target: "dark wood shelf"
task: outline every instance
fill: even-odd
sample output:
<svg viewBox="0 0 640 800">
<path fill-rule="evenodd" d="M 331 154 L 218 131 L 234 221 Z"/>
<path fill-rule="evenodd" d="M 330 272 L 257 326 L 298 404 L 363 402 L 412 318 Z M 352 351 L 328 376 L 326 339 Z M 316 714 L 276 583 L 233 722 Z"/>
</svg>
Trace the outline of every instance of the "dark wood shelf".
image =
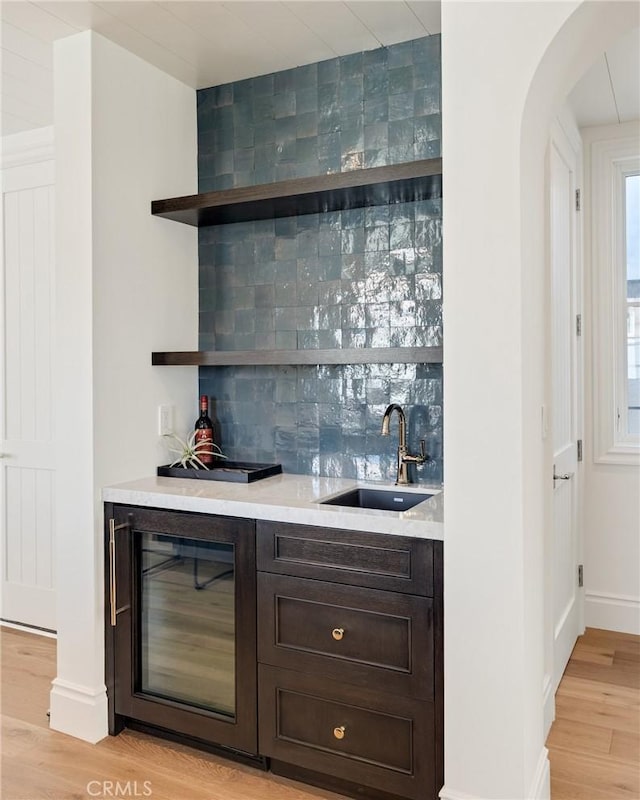
<svg viewBox="0 0 640 800">
<path fill-rule="evenodd" d="M 151 214 L 198 227 L 212 225 L 334 211 L 338 210 L 434 198 L 442 195 L 442 158 L 435 158 L 392 165 L 258 185 L 161 200 L 151 201 Z"/>
<path fill-rule="evenodd" d="M 410 347 L 406 348 L 378 348 L 283 350 L 227 351 L 198 351 L 152 352 L 152 366 L 222 366 L 273 365 L 333 365 L 387 363 L 442 363 L 442 347 Z"/>
</svg>

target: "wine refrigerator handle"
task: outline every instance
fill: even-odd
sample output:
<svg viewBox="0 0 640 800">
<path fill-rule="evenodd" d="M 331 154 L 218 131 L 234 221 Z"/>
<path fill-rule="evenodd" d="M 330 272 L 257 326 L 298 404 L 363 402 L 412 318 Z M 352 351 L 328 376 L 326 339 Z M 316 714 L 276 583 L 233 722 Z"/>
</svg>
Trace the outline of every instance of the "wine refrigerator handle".
<svg viewBox="0 0 640 800">
<path fill-rule="evenodd" d="M 109 518 L 109 588 L 110 620 L 111 626 L 115 627 L 117 623 L 117 615 L 118 611 L 117 604 L 117 581 L 116 558 L 116 531 L 124 529 L 129 529 L 131 526 L 129 522 L 118 524 L 117 525 L 114 518 Z"/>
<path fill-rule="evenodd" d="M 116 555 L 115 532 L 115 520 L 112 518 L 109 519 L 109 585 L 110 607 L 110 622 L 112 627 L 116 626 L 116 571 Z"/>
</svg>

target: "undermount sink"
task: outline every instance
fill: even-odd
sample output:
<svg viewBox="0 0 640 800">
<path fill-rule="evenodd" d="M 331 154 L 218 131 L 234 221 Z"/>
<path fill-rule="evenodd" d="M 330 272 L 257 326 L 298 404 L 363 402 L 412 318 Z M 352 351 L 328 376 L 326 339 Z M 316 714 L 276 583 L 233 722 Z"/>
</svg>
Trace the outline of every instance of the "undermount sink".
<svg viewBox="0 0 640 800">
<path fill-rule="evenodd" d="M 334 497 L 321 501 L 321 504 L 336 505 L 346 507 L 381 510 L 402 511 L 409 509 L 433 496 L 429 493 L 407 492 L 397 491 L 392 489 L 388 490 L 357 488 L 342 493 Z"/>
</svg>

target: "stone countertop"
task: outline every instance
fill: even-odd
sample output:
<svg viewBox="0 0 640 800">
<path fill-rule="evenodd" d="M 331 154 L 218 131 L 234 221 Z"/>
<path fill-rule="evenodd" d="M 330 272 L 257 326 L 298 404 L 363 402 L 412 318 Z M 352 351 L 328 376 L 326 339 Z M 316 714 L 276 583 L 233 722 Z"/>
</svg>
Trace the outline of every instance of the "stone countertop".
<svg viewBox="0 0 640 800">
<path fill-rule="evenodd" d="M 398 488 L 403 492 L 428 492 L 434 496 L 403 512 L 363 509 L 319 504 L 320 501 L 352 488 L 370 488 L 394 490 L 393 484 L 291 474 L 281 474 L 248 484 L 216 481 L 157 477 L 148 477 L 108 487 L 102 491 L 103 500 L 107 502 L 239 517 L 408 536 L 428 539 L 443 540 L 443 492 L 441 486 L 434 487 L 418 484 Z"/>
</svg>

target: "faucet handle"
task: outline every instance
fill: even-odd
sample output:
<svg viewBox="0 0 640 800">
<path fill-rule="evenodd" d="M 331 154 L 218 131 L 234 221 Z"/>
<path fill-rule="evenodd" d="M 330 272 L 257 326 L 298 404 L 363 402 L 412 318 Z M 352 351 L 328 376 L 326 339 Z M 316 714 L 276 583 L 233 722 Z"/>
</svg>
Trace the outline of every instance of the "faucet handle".
<svg viewBox="0 0 640 800">
<path fill-rule="evenodd" d="M 420 455 L 416 457 L 417 463 L 421 464 L 429 460 L 429 456 L 426 451 L 426 443 L 425 439 L 420 439 Z"/>
<path fill-rule="evenodd" d="M 420 455 L 415 455 L 404 452 L 400 457 L 402 462 L 407 463 L 423 464 L 425 461 L 429 460 L 429 456 L 426 452 L 426 444 L 425 440 L 420 440 Z"/>
</svg>

